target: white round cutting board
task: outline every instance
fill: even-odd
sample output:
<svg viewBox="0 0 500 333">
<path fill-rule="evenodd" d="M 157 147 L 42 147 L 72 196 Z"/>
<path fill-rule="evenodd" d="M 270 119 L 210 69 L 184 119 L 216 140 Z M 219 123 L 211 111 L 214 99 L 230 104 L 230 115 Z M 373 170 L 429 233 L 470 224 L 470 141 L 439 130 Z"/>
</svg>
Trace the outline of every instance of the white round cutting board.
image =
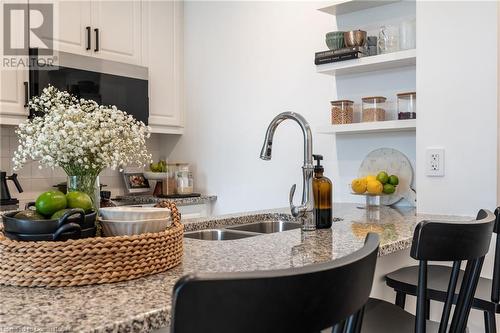
<svg viewBox="0 0 500 333">
<path fill-rule="evenodd" d="M 413 191 L 410 187 L 413 179 L 413 170 L 410 162 L 406 156 L 398 150 L 390 148 L 380 148 L 369 153 L 365 158 L 361 164 L 358 173 L 358 177 L 364 177 L 368 175 L 376 175 L 381 171 L 385 171 L 390 175 L 396 175 L 399 179 L 399 183 L 394 194 L 381 196 L 380 199 L 381 204 L 386 205 L 392 205 L 404 198 L 414 198 Z"/>
</svg>

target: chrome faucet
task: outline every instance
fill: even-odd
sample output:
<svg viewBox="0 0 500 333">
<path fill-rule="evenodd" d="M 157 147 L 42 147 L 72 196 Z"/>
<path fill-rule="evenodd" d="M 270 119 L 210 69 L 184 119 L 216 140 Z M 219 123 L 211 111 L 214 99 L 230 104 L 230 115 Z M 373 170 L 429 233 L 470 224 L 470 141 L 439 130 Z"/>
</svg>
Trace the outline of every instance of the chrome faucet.
<svg viewBox="0 0 500 333">
<path fill-rule="evenodd" d="M 297 113 L 289 112 L 283 112 L 274 118 L 269 125 L 267 130 L 264 143 L 261 151 L 260 158 L 264 160 L 270 160 L 272 155 L 272 148 L 274 133 L 279 124 L 288 119 L 293 120 L 298 123 L 302 130 L 304 138 L 304 163 L 302 167 L 303 173 L 303 185 L 302 202 L 300 206 L 294 206 L 293 201 L 294 193 L 296 189 L 296 183 L 291 188 L 289 196 L 289 201 L 292 215 L 300 219 L 302 224 L 302 230 L 306 231 L 315 230 L 314 202 L 312 184 L 314 167 L 313 160 L 312 133 L 309 124 L 303 116 Z"/>
</svg>

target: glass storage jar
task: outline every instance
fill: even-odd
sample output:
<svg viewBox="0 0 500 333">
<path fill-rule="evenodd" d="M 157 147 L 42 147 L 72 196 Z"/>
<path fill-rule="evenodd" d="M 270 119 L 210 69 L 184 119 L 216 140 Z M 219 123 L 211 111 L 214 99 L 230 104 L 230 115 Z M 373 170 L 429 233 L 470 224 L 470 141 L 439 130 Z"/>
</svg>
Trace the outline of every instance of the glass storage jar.
<svg viewBox="0 0 500 333">
<path fill-rule="evenodd" d="M 336 101 L 331 101 L 332 108 L 331 109 L 331 120 L 332 124 L 351 124 L 353 121 L 353 106 L 354 102 L 349 100 L 338 100 Z"/>
<path fill-rule="evenodd" d="M 362 98 L 362 122 L 385 121 L 385 116 L 386 98 L 381 96 L 375 96 L 373 97 L 366 97 Z"/>
<path fill-rule="evenodd" d="M 408 92 L 406 93 L 401 93 L 397 94 L 398 114 L 398 119 L 402 120 L 405 119 L 416 119 L 416 92 Z"/>
<path fill-rule="evenodd" d="M 180 195 L 187 195 L 193 193 L 194 184 L 192 172 L 190 172 L 189 164 L 179 163 L 176 174 L 176 193 Z"/>
</svg>

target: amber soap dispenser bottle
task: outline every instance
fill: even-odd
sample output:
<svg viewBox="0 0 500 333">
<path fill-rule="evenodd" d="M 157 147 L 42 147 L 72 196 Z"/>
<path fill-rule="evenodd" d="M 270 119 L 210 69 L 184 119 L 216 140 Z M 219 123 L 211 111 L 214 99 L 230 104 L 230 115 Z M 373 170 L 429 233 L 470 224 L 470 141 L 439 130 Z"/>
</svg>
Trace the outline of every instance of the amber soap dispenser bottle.
<svg viewBox="0 0 500 333">
<path fill-rule="evenodd" d="M 332 226 L 332 181 L 323 175 L 324 171 L 324 167 L 320 164 L 324 157 L 320 155 L 313 155 L 314 160 L 318 163 L 314 167 L 313 190 L 314 200 L 315 204 L 314 211 L 315 209 L 316 229 L 329 228 Z"/>
</svg>

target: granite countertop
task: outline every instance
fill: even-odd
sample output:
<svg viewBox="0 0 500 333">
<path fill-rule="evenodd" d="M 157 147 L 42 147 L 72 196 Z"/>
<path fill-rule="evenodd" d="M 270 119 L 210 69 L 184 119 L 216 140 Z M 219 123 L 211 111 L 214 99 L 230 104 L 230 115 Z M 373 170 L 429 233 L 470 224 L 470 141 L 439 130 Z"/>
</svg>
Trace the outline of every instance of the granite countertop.
<svg viewBox="0 0 500 333">
<path fill-rule="evenodd" d="M 192 205 L 209 203 L 217 201 L 217 196 L 213 195 L 202 195 L 199 197 L 173 198 L 159 198 L 152 195 L 128 195 L 126 196 L 120 196 L 116 198 L 112 199 L 116 204 L 121 205 L 131 205 L 150 204 L 154 204 L 160 201 L 167 200 L 173 201 L 179 206 Z"/>
<path fill-rule="evenodd" d="M 217 200 L 217 196 L 213 195 L 203 195 L 199 197 L 181 198 L 175 198 L 171 199 L 161 198 L 154 197 L 153 195 L 129 195 L 127 196 L 120 196 L 116 198 L 112 199 L 118 206 L 129 205 L 154 204 L 160 201 L 167 200 L 173 201 L 179 206 L 193 205 L 209 203 L 215 202 Z M 15 205 L 8 205 L 0 206 L 0 214 L 4 214 L 22 209 L 24 209 L 25 205 L 30 202 L 35 200 L 20 200 L 19 204 Z"/>
<path fill-rule="evenodd" d="M 396 209 L 383 207 L 379 210 L 370 212 L 357 208 L 357 204 L 334 204 L 334 216 L 344 219 L 334 223 L 331 229 L 303 232 L 299 229 L 273 234 L 266 234 L 243 239 L 223 241 L 184 240 L 184 256 L 182 264 L 166 272 L 152 276 L 114 284 L 59 288 L 27 288 L 0 286 L 0 331 L 81 332 L 144 332 L 169 325 L 172 287 L 179 277 L 192 272 L 212 272 L 262 270 L 297 267 L 342 257 L 360 248 L 368 231 L 381 234 L 381 244 L 379 255 L 385 255 L 408 248 L 411 244 L 413 230 L 417 222 L 425 219 L 442 220 L 466 220 L 471 218 L 415 214 L 414 208 Z M 184 221 L 188 231 L 273 219 L 292 220 L 288 208 L 258 212 L 237 214 Z"/>
</svg>

